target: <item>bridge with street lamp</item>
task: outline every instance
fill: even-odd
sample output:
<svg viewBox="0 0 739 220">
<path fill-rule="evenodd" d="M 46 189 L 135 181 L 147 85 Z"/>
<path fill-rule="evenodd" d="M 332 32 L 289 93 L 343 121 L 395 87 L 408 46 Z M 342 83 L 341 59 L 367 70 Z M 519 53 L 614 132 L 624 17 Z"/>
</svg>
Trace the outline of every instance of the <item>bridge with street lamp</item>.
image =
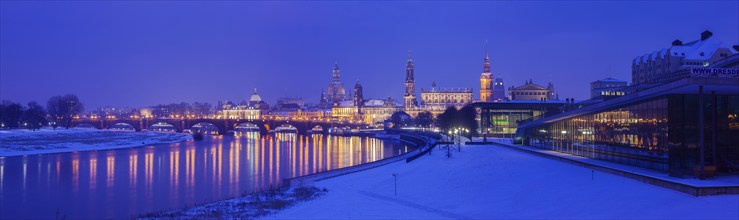
<svg viewBox="0 0 739 220">
<path fill-rule="evenodd" d="M 195 118 L 164 118 L 142 117 L 117 118 L 115 117 L 92 117 L 90 118 L 76 118 L 72 120 L 72 127 L 81 127 L 79 126 L 93 127 L 99 129 L 110 129 L 116 127 L 132 127 L 135 131 L 150 130 L 154 125 L 161 126 L 163 125 L 172 128 L 177 132 L 182 132 L 186 129 L 193 129 L 193 127 L 208 127 L 212 126 L 218 129 L 218 134 L 224 134 L 228 131 L 234 131 L 239 125 L 244 126 L 248 123 L 258 126 L 261 132 L 269 132 L 282 125 L 290 125 L 296 128 L 300 134 L 319 126 L 323 129 L 328 129 L 334 127 L 347 127 L 359 129 L 366 128 L 370 125 L 360 121 L 309 120 L 305 119 L 301 120 L 291 120 L 287 118 L 269 117 L 254 120 L 242 119 Z"/>
</svg>

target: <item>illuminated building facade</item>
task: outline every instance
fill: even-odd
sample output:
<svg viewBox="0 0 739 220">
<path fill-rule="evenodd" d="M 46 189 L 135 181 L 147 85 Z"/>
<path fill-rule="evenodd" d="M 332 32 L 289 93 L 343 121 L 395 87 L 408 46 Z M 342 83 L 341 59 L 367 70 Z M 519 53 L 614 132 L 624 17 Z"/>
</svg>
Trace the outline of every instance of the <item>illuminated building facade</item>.
<svg viewBox="0 0 739 220">
<path fill-rule="evenodd" d="M 243 102 L 237 105 L 231 102 L 227 102 L 221 106 L 221 110 L 219 114 L 220 118 L 229 119 L 233 119 L 254 120 L 258 120 L 269 111 L 269 105 L 261 99 L 255 88 L 248 102 Z"/>
<path fill-rule="evenodd" d="M 384 100 L 380 99 L 371 99 L 365 100 L 363 105 L 361 109 L 361 116 L 363 121 L 371 124 L 381 123 L 385 120 L 391 117 L 393 113 L 401 110 L 395 104 L 391 97 L 387 97 L 389 98 Z"/>
<path fill-rule="evenodd" d="M 639 92 L 613 98 L 602 102 L 524 124 L 518 127 L 515 141 L 531 146 L 575 155 L 668 172 L 670 176 L 685 177 L 693 176 L 699 169 L 720 171 L 730 169 L 736 169 L 735 165 L 739 163 L 739 87 L 739 74 L 717 77 L 708 77 L 696 75 L 653 87 Z"/>
<path fill-rule="evenodd" d="M 404 106 L 407 111 L 409 111 L 417 107 L 417 103 L 415 90 L 414 69 L 414 64 L 409 50 L 407 65 L 406 66 L 405 90 L 404 97 Z"/>
<path fill-rule="evenodd" d="M 493 94 L 493 90 L 492 85 L 494 78 L 493 74 L 491 73 L 488 53 L 487 42 L 486 43 L 483 73 L 482 73 L 480 77 L 480 102 L 487 102 L 494 101 Z"/>
<path fill-rule="evenodd" d="M 447 107 L 453 106 L 459 109 L 468 104 L 472 102 L 472 89 L 467 88 L 459 89 L 437 89 L 434 82 L 431 89 L 421 89 L 421 104 L 418 111 L 429 111 L 435 116 L 442 113 Z"/>
<path fill-rule="evenodd" d="M 624 90 L 627 86 L 627 82 L 622 80 L 615 79 L 608 77 L 608 78 L 595 81 L 590 83 L 591 99 L 611 97 L 626 95 Z"/>
<path fill-rule="evenodd" d="M 535 120 L 543 117 L 560 113 L 566 109 L 567 103 L 560 101 L 508 101 L 504 102 L 478 102 L 471 104 L 475 108 L 477 113 L 478 129 L 478 134 L 485 134 L 489 137 L 493 136 L 502 137 L 511 137 L 517 130 L 519 123 Z"/>
<path fill-rule="evenodd" d="M 549 100 L 558 100 L 554 90 L 554 85 L 550 82 L 547 87 L 536 84 L 531 80 L 525 82 L 525 84 L 521 86 L 509 88 L 509 100 L 538 100 L 542 101 Z"/>
</svg>

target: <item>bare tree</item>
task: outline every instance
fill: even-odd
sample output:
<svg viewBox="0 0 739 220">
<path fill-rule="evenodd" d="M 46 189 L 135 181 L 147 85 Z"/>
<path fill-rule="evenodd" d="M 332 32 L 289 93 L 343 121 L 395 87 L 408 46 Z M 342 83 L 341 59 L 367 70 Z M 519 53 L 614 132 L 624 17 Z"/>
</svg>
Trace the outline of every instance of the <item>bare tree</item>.
<svg viewBox="0 0 739 220">
<path fill-rule="evenodd" d="M 64 127 L 68 129 L 71 125 L 72 119 L 75 115 L 81 114 L 84 110 L 84 106 L 79 100 L 77 96 L 72 94 L 68 94 L 63 96 L 55 96 L 50 98 L 47 103 L 47 109 L 49 113 L 54 119 L 56 123 L 63 123 Z"/>
<path fill-rule="evenodd" d="M 27 109 L 24 110 L 21 119 L 26 127 L 30 130 L 37 130 L 46 125 L 48 122 L 46 118 L 46 112 L 43 107 L 39 105 L 35 102 L 29 102 Z"/>
</svg>

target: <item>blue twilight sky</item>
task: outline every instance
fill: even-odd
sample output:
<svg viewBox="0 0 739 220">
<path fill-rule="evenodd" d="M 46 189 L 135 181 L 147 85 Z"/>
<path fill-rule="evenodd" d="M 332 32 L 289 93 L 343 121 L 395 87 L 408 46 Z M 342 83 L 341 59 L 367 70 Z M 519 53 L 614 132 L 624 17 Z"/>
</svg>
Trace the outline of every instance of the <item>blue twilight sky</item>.
<svg viewBox="0 0 739 220">
<path fill-rule="evenodd" d="M 674 39 L 686 41 L 698 39 L 701 32 L 708 29 L 724 42 L 733 45 L 739 42 L 739 1 L 707 2 L 703 1 L 591 2 L 306 2 L 164 2 L 4 2 L 0 3 L 0 98 L 24 103 L 35 100 L 44 103 L 50 96 L 70 93 L 77 94 L 89 110 L 101 106 L 138 107 L 161 103 L 229 100 L 240 101 L 248 98 L 255 87 L 268 102 L 272 103 L 281 96 L 303 97 L 308 102 L 317 103 L 321 90 L 328 85 L 334 61 L 342 68 L 342 80 L 349 89 L 360 79 L 366 97 L 400 99 L 403 92 L 404 66 L 410 48 L 416 65 L 416 89 L 428 88 L 434 80 L 439 87 L 472 87 L 478 99 L 479 76 L 482 71 L 485 40 L 489 40 L 493 74 L 504 79 L 506 86 L 519 85 L 530 78 L 543 85 L 552 80 L 561 97 L 588 98 L 589 82 L 609 76 L 630 81 L 630 62 L 634 57 L 669 46 Z"/>
</svg>

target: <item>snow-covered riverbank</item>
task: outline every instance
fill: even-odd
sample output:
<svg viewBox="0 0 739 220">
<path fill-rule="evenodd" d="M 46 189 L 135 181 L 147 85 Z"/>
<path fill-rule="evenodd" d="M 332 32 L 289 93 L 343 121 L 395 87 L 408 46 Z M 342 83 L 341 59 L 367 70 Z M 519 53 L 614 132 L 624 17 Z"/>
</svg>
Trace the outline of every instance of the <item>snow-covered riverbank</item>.
<svg viewBox="0 0 739 220">
<path fill-rule="evenodd" d="M 411 163 L 397 162 L 373 169 L 316 182 L 316 187 L 329 189 L 325 195 L 284 210 L 266 218 L 277 219 L 399 219 L 403 218 L 424 219 L 468 218 L 477 219 L 739 219 L 739 195 L 726 195 L 697 197 L 622 177 L 590 170 L 585 168 L 493 145 L 464 146 L 461 152 L 453 152 L 452 158 L 446 158 L 445 153 L 435 150 L 431 156 L 425 156 Z M 394 180 L 397 176 L 397 196 L 394 190 Z"/>
<path fill-rule="evenodd" d="M 42 129 L 37 131 L 19 130 L 0 130 L 0 156 L 12 156 L 67 152 L 110 149 L 134 147 L 162 143 L 172 143 L 187 140 L 192 138 L 189 134 L 175 133 L 139 132 L 102 130 L 83 128 L 73 128 L 71 129 Z"/>
</svg>

